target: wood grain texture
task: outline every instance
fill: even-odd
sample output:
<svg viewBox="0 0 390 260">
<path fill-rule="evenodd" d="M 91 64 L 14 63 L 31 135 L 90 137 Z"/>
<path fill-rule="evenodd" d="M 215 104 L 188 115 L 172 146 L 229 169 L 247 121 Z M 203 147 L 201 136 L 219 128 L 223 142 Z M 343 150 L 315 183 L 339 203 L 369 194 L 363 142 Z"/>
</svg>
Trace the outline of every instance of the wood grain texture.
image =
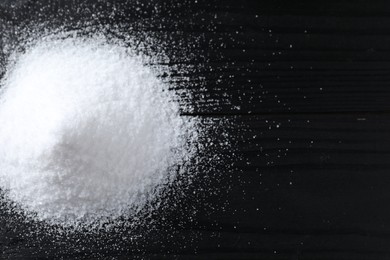
<svg viewBox="0 0 390 260">
<path fill-rule="evenodd" d="M 38 242 L 19 236 L 27 226 L 8 222 L 7 214 L 1 217 L 0 236 L 0 256 L 6 259 L 49 258 L 53 256 L 71 259 L 94 258 L 118 259 L 139 258 L 162 259 L 311 259 L 390 259 L 390 59 L 390 4 L 386 1 L 328 1 L 320 3 L 309 1 L 204 1 L 197 0 L 175 4 L 159 1 L 152 2 L 160 12 L 155 13 L 146 7 L 145 14 L 137 18 L 147 20 L 138 30 L 152 32 L 176 46 L 180 43 L 193 46 L 194 56 L 172 56 L 169 66 L 191 66 L 189 74 L 179 70 L 172 78 L 178 88 L 192 89 L 192 97 L 187 97 L 194 105 L 194 110 L 183 109 L 183 116 L 232 119 L 237 123 L 234 136 L 236 157 L 234 171 L 216 174 L 207 185 L 207 190 L 220 189 L 220 193 L 189 195 L 174 209 L 156 213 L 156 223 L 163 217 L 165 222 L 136 241 L 123 240 L 118 234 L 107 235 L 105 245 L 90 242 L 82 237 L 71 237 L 66 241 L 49 238 Z M 1 19 L 17 23 L 22 15 L 31 20 L 34 15 L 28 12 L 37 3 L 30 1 L 25 8 L 0 10 Z M 11 18 L 10 14 L 19 13 L 19 17 Z"/>
</svg>

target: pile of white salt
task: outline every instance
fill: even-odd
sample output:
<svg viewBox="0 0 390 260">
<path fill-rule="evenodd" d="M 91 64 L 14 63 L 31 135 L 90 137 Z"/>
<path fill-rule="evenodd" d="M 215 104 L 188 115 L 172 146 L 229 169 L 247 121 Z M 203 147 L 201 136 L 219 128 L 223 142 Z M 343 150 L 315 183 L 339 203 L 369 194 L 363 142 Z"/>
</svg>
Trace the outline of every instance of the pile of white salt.
<svg viewBox="0 0 390 260">
<path fill-rule="evenodd" d="M 158 196 L 159 187 L 175 179 L 174 168 L 193 156 L 190 146 L 195 143 L 194 122 L 180 116 L 176 95 L 157 75 L 156 71 L 146 65 L 145 57 L 134 53 L 130 48 L 106 41 L 98 37 L 78 37 L 54 37 L 40 40 L 28 47 L 25 51 L 14 56 L 14 61 L 8 65 L 6 74 L 1 83 L 0 107 L 0 188 L 6 192 L 8 198 L 26 212 L 34 214 L 37 219 L 60 225 L 72 225 L 78 222 L 87 223 L 103 219 L 113 220 L 130 212 L 140 210 L 154 196 Z"/>
</svg>

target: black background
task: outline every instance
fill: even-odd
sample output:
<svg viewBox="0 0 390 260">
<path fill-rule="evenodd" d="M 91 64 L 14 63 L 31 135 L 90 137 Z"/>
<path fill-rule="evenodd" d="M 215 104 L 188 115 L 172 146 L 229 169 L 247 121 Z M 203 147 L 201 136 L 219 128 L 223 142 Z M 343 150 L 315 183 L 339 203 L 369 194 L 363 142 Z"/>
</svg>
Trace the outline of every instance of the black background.
<svg viewBox="0 0 390 260">
<path fill-rule="evenodd" d="M 183 111 L 183 116 L 200 116 L 206 118 L 223 118 L 236 122 L 236 130 L 230 130 L 234 153 L 226 157 L 224 164 L 232 164 L 227 172 L 222 166 L 204 188 L 196 190 L 198 194 L 185 197 L 176 206 L 156 212 L 154 228 L 144 227 L 136 231 L 122 230 L 94 237 L 81 235 L 52 237 L 41 234 L 24 236 L 25 231 L 35 229 L 12 219 L 8 213 L 2 214 L 0 232 L 0 257 L 5 259 L 46 258 L 88 258 L 125 259 L 135 257 L 145 258 L 206 259 L 210 258 L 249 259 L 390 259 L 390 107 L 390 3 L 386 1 L 245 1 L 184 1 L 177 3 L 156 1 L 129 3 L 124 16 L 115 16 L 110 22 L 138 20 L 142 25 L 137 29 L 154 32 L 175 46 L 180 42 L 191 47 L 190 63 L 196 68 L 190 72 L 188 85 L 181 86 L 193 90 L 194 111 Z M 0 22 L 15 24 L 37 17 L 36 12 L 48 1 L 0 1 Z M 44 11 L 47 17 L 57 15 L 58 9 L 65 5 L 78 5 L 77 1 L 51 1 L 51 7 Z M 172 57 L 171 64 L 182 64 L 184 57 Z M 86 12 L 77 15 L 85 17 L 91 14 Z"/>
</svg>

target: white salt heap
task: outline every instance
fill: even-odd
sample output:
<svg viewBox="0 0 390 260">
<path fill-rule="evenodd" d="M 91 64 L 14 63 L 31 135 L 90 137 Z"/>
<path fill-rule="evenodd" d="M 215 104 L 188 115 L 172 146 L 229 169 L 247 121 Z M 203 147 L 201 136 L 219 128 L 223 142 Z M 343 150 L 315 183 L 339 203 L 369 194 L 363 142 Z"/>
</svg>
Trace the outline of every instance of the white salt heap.
<svg viewBox="0 0 390 260">
<path fill-rule="evenodd" d="M 130 209 L 141 209 L 149 199 L 156 195 L 156 188 L 174 177 L 170 167 L 181 164 L 185 157 L 191 157 L 187 143 L 195 142 L 194 136 L 189 134 L 193 124 L 179 116 L 179 105 L 172 100 L 177 98 L 145 63 L 143 58 L 134 54 L 126 48 L 97 38 L 72 37 L 65 39 L 48 39 L 40 41 L 18 56 L 15 63 L 8 68 L 2 83 L 2 92 L 0 98 L 0 185 L 10 199 L 26 212 L 34 213 L 38 219 L 56 224 L 71 225 L 77 222 L 90 222 L 103 218 L 114 219 L 128 213 Z"/>
</svg>

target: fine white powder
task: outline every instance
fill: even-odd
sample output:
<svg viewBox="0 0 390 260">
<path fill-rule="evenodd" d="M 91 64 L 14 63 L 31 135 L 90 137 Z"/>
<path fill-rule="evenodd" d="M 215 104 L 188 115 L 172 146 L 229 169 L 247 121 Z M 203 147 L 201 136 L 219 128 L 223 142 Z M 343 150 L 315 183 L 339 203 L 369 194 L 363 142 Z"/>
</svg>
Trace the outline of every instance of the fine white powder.
<svg viewBox="0 0 390 260">
<path fill-rule="evenodd" d="M 39 220 L 67 226 L 77 223 L 88 223 L 103 219 L 112 220 L 140 209 L 159 192 L 159 186 L 174 179 L 177 166 L 193 156 L 190 147 L 197 140 L 192 130 L 194 122 L 180 117 L 177 97 L 157 75 L 156 71 L 145 65 L 145 57 L 136 54 L 128 48 L 97 37 L 84 37 L 76 36 L 40 40 L 15 57 L 2 81 L 0 100 L 0 188 L 6 192 L 8 198 L 24 211 L 32 214 Z"/>
</svg>

